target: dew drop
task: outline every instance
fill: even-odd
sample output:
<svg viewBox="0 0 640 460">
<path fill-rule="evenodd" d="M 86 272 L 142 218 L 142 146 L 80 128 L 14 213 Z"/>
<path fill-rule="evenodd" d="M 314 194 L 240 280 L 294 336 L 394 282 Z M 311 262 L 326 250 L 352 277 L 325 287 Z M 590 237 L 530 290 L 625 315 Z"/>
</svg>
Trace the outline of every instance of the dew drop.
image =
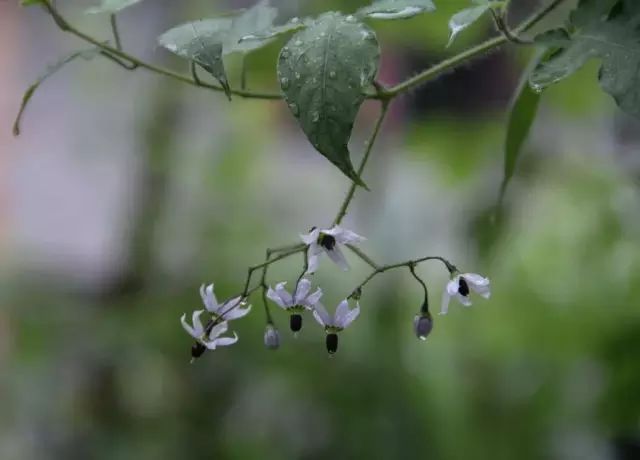
<svg viewBox="0 0 640 460">
<path fill-rule="evenodd" d="M 334 71 L 330 71 L 329 73 L 329 77 L 333 79 L 336 78 L 336 72 Z"/>
<path fill-rule="evenodd" d="M 282 89 L 286 90 L 289 86 L 289 79 L 285 77 L 284 77 L 280 79 L 280 82 Z"/>
<path fill-rule="evenodd" d="M 351 15 L 348 15 L 345 19 L 346 23 L 347 22 L 353 23 L 357 21 L 356 20 L 355 16 Z"/>
<path fill-rule="evenodd" d="M 289 22 L 292 24 L 297 24 L 301 21 L 300 20 L 298 17 L 295 17 L 291 18 Z"/>
<path fill-rule="evenodd" d="M 300 40 L 296 40 L 294 43 L 294 45 L 299 47 L 300 46 L 302 45 L 302 41 Z"/>
<path fill-rule="evenodd" d="M 290 109 L 293 114 L 293 115 L 297 117 L 299 114 L 299 109 L 296 103 L 290 103 L 289 106 Z"/>
<path fill-rule="evenodd" d="M 301 78 L 301 74 L 298 72 L 296 72 L 295 75 L 295 79 L 298 80 Z"/>
<path fill-rule="evenodd" d="M 320 116 L 318 112 L 316 111 L 315 110 L 312 114 L 312 122 L 315 123 L 319 121 Z"/>
</svg>

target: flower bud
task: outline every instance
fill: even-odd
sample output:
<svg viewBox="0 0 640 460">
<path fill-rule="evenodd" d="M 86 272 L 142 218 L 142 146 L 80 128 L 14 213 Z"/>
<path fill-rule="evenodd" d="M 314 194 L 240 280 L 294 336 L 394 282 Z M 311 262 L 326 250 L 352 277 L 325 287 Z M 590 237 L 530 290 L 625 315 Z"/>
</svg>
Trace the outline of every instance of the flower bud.
<svg viewBox="0 0 640 460">
<path fill-rule="evenodd" d="M 301 330 L 302 326 L 302 316 L 299 314 L 295 313 L 290 316 L 290 327 L 291 331 L 295 332 L 299 332 Z"/>
<path fill-rule="evenodd" d="M 329 354 L 333 354 L 337 352 L 338 346 L 338 335 L 335 333 L 329 333 L 326 337 L 326 347 Z"/>
<path fill-rule="evenodd" d="M 278 349 L 280 344 L 278 331 L 273 324 L 269 323 L 266 327 L 264 335 L 264 342 L 265 346 L 269 349 L 274 350 Z"/>
<path fill-rule="evenodd" d="M 431 315 L 427 312 L 428 313 L 421 312 L 415 316 L 414 321 L 414 331 L 417 337 L 421 340 L 426 340 L 428 336 L 432 330 L 433 326 L 433 321 Z"/>
</svg>

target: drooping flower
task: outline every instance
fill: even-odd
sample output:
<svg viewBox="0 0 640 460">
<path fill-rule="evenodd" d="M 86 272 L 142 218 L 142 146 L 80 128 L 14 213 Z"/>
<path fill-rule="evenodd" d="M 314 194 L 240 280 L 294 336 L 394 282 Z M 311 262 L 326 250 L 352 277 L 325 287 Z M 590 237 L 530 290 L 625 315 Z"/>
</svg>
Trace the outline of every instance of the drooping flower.
<svg viewBox="0 0 640 460">
<path fill-rule="evenodd" d="M 275 285 L 275 289 L 269 288 L 266 296 L 282 308 L 291 313 L 290 320 L 290 327 L 293 332 L 297 332 L 301 330 L 302 326 L 302 318 L 301 313 L 306 310 L 312 310 L 322 296 L 322 289 L 319 288 L 311 294 L 311 282 L 307 279 L 303 278 L 298 283 L 293 296 L 285 288 L 286 282 L 281 282 Z"/>
<path fill-rule="evenodd" d="M 308 246 L 307 253 L 308 266 L 307 273 L 311 274 L 315 272 L 318 266 L 319 258 L 323 251 L 326 252 L 330 259 L 345 271 L 350 268 L 339 245 L 353 244 L 357 244 L 366 239 L 352 231 L 344 229 L 336 225 L 329 229 L 323 229 L 313 228 L 311 232 L 300 236 L 303 242 Z"/>
<path fill-rule="evenodd" d="M 228 323 L 224 321 L 214 325 L 208 333 L 202 323 L 200 317 L 204 310 L 197 310 L 192 315 L 192 325 L 189 325 L 186 320 L 186 314 L 183 314 L 181 318 L 181 322 L 184 329 L 200 344 L 211 350 L 215 350 L 219 346 L 228 346 L 233 344 L 238 341 L 238 336 L 234 331 L 234 337 L 219 337 L 228 330 Z"/>
<path fill-rule="evenodd" d="M 275 350 L 279 348 L 280 342 L 279 337 L 279 333 L 276 327 L 272 323 L 268 323 L 265 329 L 264 338 L 264 343 L 267 349 Z"/>
<path fill-rule="evenodd" d="M 334 316 L 330 315 L 322 304 L 317 303 L 313 311 L 314 317 L 319 324 L 324 327 L 327 333 L 326 340 L 326 344 L 327 350 L 330 354 L 334 354 L 337 350 L 338 346 L 338 337 L 337 333 L 349 326 L 358 316 L 360 312 L 359 302 L 356 302 L 356 307 L 350 310 L 348 300 L 344 299 L 337 307 Z"/>
<path fill-rule="evenodd" d="M 490 280 L 478 274 L 472 273 L 456 274 L 447 284 L 443 297 L 440 315 L 447 314 L 448 310 L 449 302 L 452 297 L 456 298 L 461 304 L 468 307 L 472 305 L 469 295 L 472 290 L 483 297 L 488 299 L 490 296 Z"/>
<path fill-rule="evenodd" d="M 222 303 L 218 303 L 217 299 L 214 292 L 214 285 L 210 283 L 207 287 L 203 284 L 200 288 L 200 295 L 207 311 L 211 313 L 216 318 L 221 318 L 225 321 L 228 321 L 240 318 L 248 314 L 251 309 L 251 305 L 249 305 L 245 308 L 241 308 L 246 304 L 240 296 L 231 299 Z"/>
</svg>

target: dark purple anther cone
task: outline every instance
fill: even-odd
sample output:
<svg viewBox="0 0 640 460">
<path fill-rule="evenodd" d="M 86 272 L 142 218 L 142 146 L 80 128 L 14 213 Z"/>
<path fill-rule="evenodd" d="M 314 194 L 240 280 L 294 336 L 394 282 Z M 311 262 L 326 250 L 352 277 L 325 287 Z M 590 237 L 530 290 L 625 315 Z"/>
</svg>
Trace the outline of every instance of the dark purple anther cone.
<svg viewBox="0 0 640 460">
<path fill-rule="evenodd" d="M 301 330 L 302 326 L 302 316 L 299 314 L 292 314 L 290 317 L 290 327 L 291 331 L 295 332 L 299 332 Z"/>
<path fill-rule="evenodd" d="M 469 287 L 465 279 L 461 277 L 459 279 L 459 283 L 458 292 L 463 296 L 468 296 L 470 292 Z"/>
<path fill-rule="evenodd" d="M 206 347 L 203 345 L 199 343 L 194 343 L 191 348 L 191 355 L 193 359 L 199 358 L 206 351 Z"/>
<path fill-rule="evenodd" d="M 335 333 L 331 333 L 326 335 L 326 347 L 329 354 L 335 354 L 338 348 L 338 335 Z"/>
</svg>

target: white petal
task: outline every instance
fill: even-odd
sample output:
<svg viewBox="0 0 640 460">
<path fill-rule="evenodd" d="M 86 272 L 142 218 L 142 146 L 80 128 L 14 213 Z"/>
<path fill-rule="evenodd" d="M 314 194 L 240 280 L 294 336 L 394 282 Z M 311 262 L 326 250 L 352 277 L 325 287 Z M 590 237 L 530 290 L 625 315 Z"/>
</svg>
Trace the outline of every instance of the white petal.
<svg viewBox="0 0 640 460">
<path fill-rule="evenodd" d="M 334 322 L 338 327 L 342 327 L 341 325 L 344 319 L 349 312 L 349 306 L 348 301 L 349 300 L 345 299 L 340 302 L 336 309 L 334 316 Z"/>
<path fill-rule="evenodd" d="M 478 294 L 487 299 L 490 297 L 490 285 L 480 286 L 473 284 L 469 284 L 469 285 L 473 291 L 474 291 Z"/>
<path fill-rule="evenodd" d="M 228 329 L 228 323 L 225 321 L 222 322 L 213 326 L 208 336 L 209 340 L 209 341 L 213 341 L 222 334 L 226 332 Z"/>
<path fill-rule="evenodd" d="M 237 342 L 238 341 L 238 337 L 236 333 L 234 331 L 234 337 L 222 337 L 215 339 L 215 346 L 228 346 L 233 344 Z"/>
<path fill-rule="evenodd" d="M 324 229 L 320 232 L 324 234 L 333 236 L 335 238 L 339 237 L 345 231 L 338 225 L 336 225 L 329 229 Z"/>
<path fill-rule="evenodd" d="M 342 321 L 342 325 L 338 325 L 343 328 L 343 329 L 347 327 L 358 317 L 360 313 L 360 309 L 359 302 L 356 302 L 356 307 L 348 312 L 344 317 Z"/>
<path fill-rule="evenodd" d="M 325 249 L 325 251 L 331 260 L 339 266 L 343 271 L 349 271 L 349 266 L 339 246 L 336 244 L 333 249 L 329 250 Z"/>
<path fill-rule="evenodd" d="M 324 326 L 331 325 L 331 320 L 329 315 L 327 311 L 321 303 L 317 303 L 314 308 L 313 312 L 313 316 L 320 325 L 324 327 Z"/>
<path fill-rule="evenodd" d="M 251 310 L 251 305 L 249 305 L 245 308 L 242 308 L 238 306 L 234 308 L 224 315 L 224 319 L 228 321 L 238 319 L 247 315 Z"/>
<path fill-rule="evenodd" d="M 279 306 L 282 308 L 286 309 L 287 305 L 282 301 L 281 297 L 277 294 L 275 290 L 270 287 L 269 286 L 267 293 L 267 297 L 274 302 Z"/>
<path fill-rule="evenodd" d="M 295 293 L 293 300 L 293 304 L 301 304 L 305 299 L 310 290 L 311 286 L 311 283 L 307 278 L 301 279 L 296 288 Z"/>
<path fill-rule="evenodd" d="M 307 297 L 304 302 L 304 305 L 310 308 L 313 308 L 317 303 L 322 296 L 323 292 L 321 288 L 317 288 L 317 290 L 311 294 L 307 296 Z"/>
<path fill-rule="evenodd" d="M 483 286 L 489 286 L 490 282 L 490 280 L 478 274 L 472 273 L 466 273 L 461 275 L 467 281 L 470 286 L 474 285 L 478 287 Z"/>
<path fill-rule="evenodd" d="M 317 242 L 319 235 L 319 229 L 315 229 L 310 232 L 311 233 L 305 234 L 300 234 L 301 239 L 306 245 L 310 245 L 316 242 Z"/>
<path fill-rule="evenodd" d="M 332 229 L 325 232 L 324 233 L 332 235 L 336 240 L 340 244 L 356 244 L 366 240 L 366 238 L 352 231 L 341 228 L 336 226 Z M 338 229 L 337 231 L 333 229 Z"/>
<path fill-rule="evenodd" d="M 200 290 L 200 294 L 203 302 L 206 308 L 209 312 L 215 313 L 218 306 L 217 298 L 214 293 L 214 284 L 212 283 L 207 286 L 201 284 Z"/>
<path fill-rule="evenodd" d="M 195 338 L 199 338 L 199 337 L 198 333 L 197 335 L 195 329 L 186 322 L 186 314 L 183 314 L 180 320 L 183 327 L 187 333 L 191 336 Z"/>
<path fill-rule="evenodd" d="M 468 296 L 464 296 L 459 293 L 456 293 L 455 296 L 456 299 L 463 305 L 467 307 L 471 306 L 473 304 L 472 303 Z"/>
<path fill-rule="evenodd" d="M 288 306 L 292 306 L 292 302 L 293 302 L 292 296 L 288 293 L 284 287 L 286 284 L 286 282 L 281 282 L 276 285 L 275 290 L 277 294 L 281 299 L 284 304 Z"/>
<path fill-rule="evenodd" d="M 450 300 L 450 295 L 446 289 L 443 293 L 440 315 L 445 315 L 448 313 L 448 309 Z"/>
<path fill-rule="evenodd" d="M 316 255 L 308 254 L 308 268 L 305 274 L 313 274 L 317 270 L 319 263 L 319 255 L 315 254 Z M 308 251 L 310 252 L 311 247 Z"/>
<path fill-rule="evenodd" d="M 460 277 L 461 276 L 457 275 L 447 283 L 446 288 L 447 293 L 451 296 L 456 295 L 454 294 L 458 293 L 459 287 L 459 281 Z"/>
</svg>

